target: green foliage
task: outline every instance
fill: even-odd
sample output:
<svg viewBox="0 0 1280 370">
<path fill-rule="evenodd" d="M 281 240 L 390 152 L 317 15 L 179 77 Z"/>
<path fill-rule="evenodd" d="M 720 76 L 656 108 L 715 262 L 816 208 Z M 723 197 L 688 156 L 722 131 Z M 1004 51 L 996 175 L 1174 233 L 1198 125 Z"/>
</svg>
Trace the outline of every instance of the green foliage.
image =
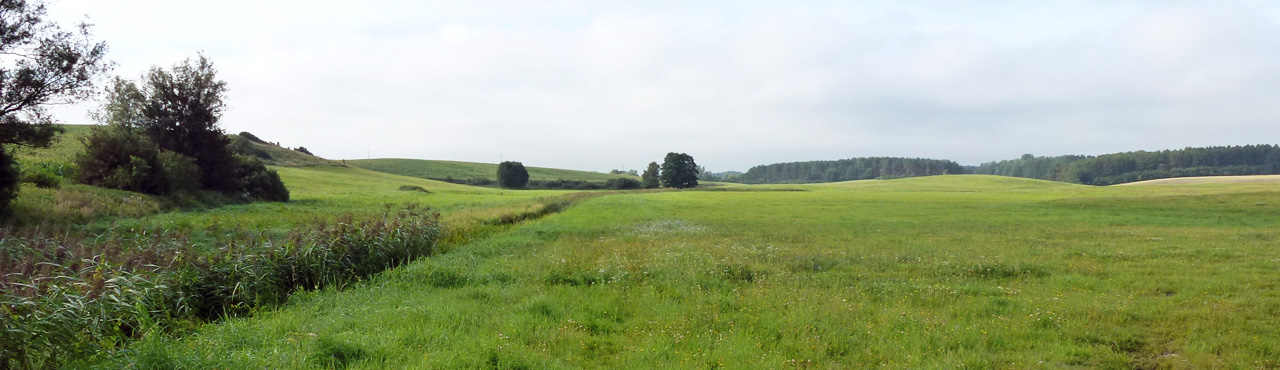
<svg viewBox="0 0 1280 370">
<path fill-rule="evenodd" d="M 199 169 L 194 159 L 171 151 L 165 151 L 161 150 L 158 156 L 160 166 L 164 171 L 165 181 L 169 186 L 169 192 L 188 193 L 192 193 L 200 190 L 200 185 L 198 181 Z"/>
<path fill-rule="evenodd" d="M 239 184 L 235 176 L 236 166 L 229 144 L 230 140 L 217 124 L 225 107 L 226 83 L 216 78 L 216 70 L 208 59 L 202 55 L 195 59 L 187 59 L 169 69 L 154 67 L 138 82 L 116 78 L 108 90 L 105 104 L 94 116 L 99 122 L 140 129 L 161 149 L 172 151 L 195 159 L 200 171 L 199 180 L 203 188 L 228 193 L 238 191 Z"/>
<path fill-rule="evenodd" d="M 983 174 L 1040 179 L 1058 181 L 1061 177 L 1061 169 L 1064 165 L 1087 158 L 1083 156 L 1069 155 L 1050 157 L 1037 157 L 1030 154 L 1026 154 L 1018 159 L 984 163 L 973 170 L 973 174 Z"/>
<path fill-rule="evenodd" d="M 190 236 L 149 230 L 142 234 L 115 237 L 108 235 L 82 240 L 53 240 L 41 238 L 4 238 L 0 243 L 5 257 L 0 262 L 5 279 L 0 281 L 0 368 L 61 368 L 77 361 L 100 358 L 132 339 L 163 334 L 166 329 L 187 326 L 192 322 L 248 313 L 259 307 L 280 304 L 293 291 L 345 285 L 434 252 L 443 235 L 437 215 L 424 209 L 412 207 L 367 219 L 341 217 L 322 225 L 299 225 L 299 229 L 277 239 L 249 234 L 234 234 L 213 244 L 213 250 L 189 244 Z M 173 357 L 148 351 L 147 358 L 173 361 Z"/>
<path fill-rule="evenodd" d="M 753 167 L 733 181 L 757 184 L 837 182 L 843 181 L 873 179 L 886 179 L 966 173 L 965 169 L 953 161 L 915 158 L 873 157 L 869 158 L 855 158 L 832 161 L 816 161 L 779 163 Z"/>
<path fill-rule="evenodd" d="M 605 188 L 617 190 L 641 189 L 641 182 L 637 180 L 629 178 L 620 178 L 618 179 L 612 179 L 605 182 Z"/>
<path fill-rule="evenodd" d="M 105 60 L 106 44 L 93 41 L 87 25 L 81 25 L 72 31 L 65 31 L 57 24 L 46 19 L 47 14 L 44 2 L 39 0 L 0 2 L 0 54 L 7 56 L 5 62 L 0 68 L 0 120 L 0 219 L 8 216 L 10 206 L 18 193 L 19 172 L 15 169 L 11 151 L 16 147 L 49 147 L 61 129 L 54 124 L 42 105 L 58 102 L 72 102 L 90 97 L 93 93 L 93 83 L 111 64 Z"/>
<path fill-rule="evenodd" d="M 1020 159 L 986 163 L 975 169 L 975 173 L 1034 178 L 1093 185 L 1109 185 L 1156 179 L 1201 176 L 1263 175 L 1280 174 L 1280 146 L 1270 145 L 1248 145 L 1220 147 L 1190 148 L 1150 152 L 1144 151 L 1117 153 L 1098 156 L 1075 156 L 1041 157 L 1025 155 Z"/>
<path fill-rule="evenodd" d="M 238 181 L 239 190 L 253 199 L 277 202 L 287 202 L 289 198 L 289 192 L 275 171 L 269 170 L 258 158 L 237 155 L 233 158 L 236 164 L 235 171 L 235 177 Z"/>
<path fill-rule="evenodd" d="M 24 169 L 22 176 L 22 182 L 32 184 L 40 188 L 53 189 L 60 188 L 63 178 L 54 172 L 55 171 L 46 167 L 39 166 L 32 168 Z"/>
<path fill-rule="evenodd" d="M 642 188 L 649 189 L 660 187 L 660 170 L 659 165 L 655 162 L 651 162 L 644 171 L 641 176 Z"/>
<path fill-rule="evenodd" d="M 21 174 L 16 165 L 14 158 L 10 155 L 8 151 L 0 147 L 0 220 L 6 219 L 12 214 L 11 205 L 18 192 Z"/>
<path fill-rule="evenodd" d="M 252 142 L 263 144 L 268 144 L 267 142 L 261 139 L 255 135 L 247 131 L 243 131 L 236 135 L 246 139 Z"/>
<path fill-rule="evenodd" d="M 425 193 L 430 193 L 430 191 L 420 186 L 414 185 L 403 185 L 398 188 L 398 189 L 404 191 L 413 191 Z"/>
<path fill-rule="evenodd" d="M 693 158 L 687 154 L 671 152 L 667 154 L 662 165 L 660 177 L 663 187 L 676 188 L 691 188 L 698 186 L 698 176 L 699 170 Z"/>
<path fill-rule="evenodd" d="M 160 149 L 145 136 L 136 130 L 122 126 L 95 127 L 89 136 L 84 139 L 85 150 L 77 157 L 76 162 L 79 169 L 79 179 L 81 183 L 109 188 L 159 195 L 167 193 L 170 185 L 160 160 Z"/>
<path fill-rule="evenodd" d="M 524 188 L 528 185 L 529 179 L 529 174 L 521 162 L 505 161 L 498 165 L 497 174 L 498 183 L 501 187 L 511 189 L 519 189 Z"/>
</svg>

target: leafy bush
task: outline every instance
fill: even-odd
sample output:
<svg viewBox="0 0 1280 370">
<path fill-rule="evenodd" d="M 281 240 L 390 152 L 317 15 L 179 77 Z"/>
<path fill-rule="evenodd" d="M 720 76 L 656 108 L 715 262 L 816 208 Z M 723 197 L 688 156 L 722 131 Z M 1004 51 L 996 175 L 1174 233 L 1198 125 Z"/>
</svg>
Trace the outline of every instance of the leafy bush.
<svg viewBox="0 0 1280 370">
<path fill-rule="evenodd" d="M 267 144 L 267 142 L 261 139 L 255 135 L 246 131 L 245 132 L 241 132 L 237 135 L 250 141 L 262 144 Z"/>
<path fill-rule="evenodd" d="M 54 189 L 59 188 L 63 179 L 51 171 L 42 167 L 36 167 L 36 168 L 28 170 L 22 176 L 22 182 L 30 183 L 40 188 L 49 188 Z"/>
<path fill-rule="evenodd" d="M 430 191 L 420 186 L 412 185 L 403 185 L 399 187 L 399 190 L 404 191 L 416 191 L 426 193 L 430 193 Z"/>
<path fill-rule="evenodd" d="M 234 159 L 236 164 L 235 171 L 241 192 L 254 199 L 277 202 L 287 202 L 289 198 L 289 192 L 280 179 L 276 171 L 267 169 L 263 163 L 257 158 L 237 155 Z"/>
<path fill-rule="evenodd" d="M 595 183 L 582 180 L 574 180 L 556 179 L 558 180 L 540 181 L 530 181 L 527 187 L 535 189 L 575 190 L 594 190 L 601 189 L 606 186 L 602 183 Z"/>
<path fill-rule="evenodd" d="M 0 147 L 0 219 L 7 218 L 11 213 L 11 204 L 13 200 L 17 196 L 20 174 L 15 165 L 16 162 L 8 152 Z"/>
<path fill-rule="evenodd" d="M 616 178 L 605 181 L 605 188 L 618 190 L 641 189 L 641 182 L 637 180 L 628 178 Z"/>
<path fill-rule="evenodd" d="M 294 150 L 305 154 L 314 156 L 315 155 L 306 148 L 301 146 L 294 148 Z"/>
<path fill-rule="evenodd" d="M 200 190 L 200 185 L 198 179 L 199 173 L 199 169 L 194 159 L 175 152 L 167 151 L 161 151 L 158 158 L 171 192 L 191 193 Z"/>
<path fill-rule="evenodd" d="M 136 130 L 121 126 L 94 127 L 89 136 L 84 139 L 85 151 L 77 155 L 76 162 L 79 168 L 79 181 L 85 184 L 151 194 L 164 194 L 170 189 L 159 158 L 159 150 L 155 144 Z"/>
</svg>

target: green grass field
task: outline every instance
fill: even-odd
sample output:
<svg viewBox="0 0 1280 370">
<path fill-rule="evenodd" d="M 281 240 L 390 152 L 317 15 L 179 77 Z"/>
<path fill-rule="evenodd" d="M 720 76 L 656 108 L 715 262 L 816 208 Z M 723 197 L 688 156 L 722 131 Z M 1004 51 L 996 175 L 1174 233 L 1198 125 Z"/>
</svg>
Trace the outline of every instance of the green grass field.
<svg viewBox="0 0 1280 370">
<path fill-rule="evenodd" d="M 439 211 L 450 234 L 445 252 L 375 276 L 349 287 L 297 292 L 281 307 L 264 306 L 252 315 L 171 331 L 151 331 L 100 366 L 111 368 L 767 368 L 1280 368 L 1280 248 L 1280 191 L 1275 182 L 1220 179 L 1099 187 L 991 176 L 968 175 L 804 185 L 727 185 L 690 191 L 595 193 L 564 212 L 505 226 L 499 221 L 540 210 L 573 194 L 565 191 L 517 191 L 458 185 L 344 166 L 305 165 L 300 167 L 275 167 L 293 195 L 289 203 L 257 203 L 173 212 L 161 198 L 72 184 L 41 190 L 25 184 L 14 206 L 19 215 L 40 215 L 52 222 L 72 222 L 76 233 L 155 231 L 183 233 L 193 243 L 218 240 L 219 235 L 244 231 L 282 234 L 316 222 L 373 217 L 412 202 Z M 19 155 L 20 160 L 64 163 L 76 153 L 65 139 L 52 149 Z"/>
<path fill-rule="evenodd" d="M 366 159 L 364 160 L 346 160 L 345 163 L 357 167 L 375 171 L 425 179 L 440 179 L 451 178 L 461 180 L 476 178 L 496 179 L 497 164 L 467 162 L 409 159 Z M 562 179 L 567 180 L 579 180 L 595 182 L 602 182 L 610 179 L 628 177 L 632 176 L 614 175 L 604 173 L 535 167 L 526 167 L 530 176 L 530 180 L 541 181 Z"/>
<path fill-rule="evenodd" d="M 145 366 L 208 368 L 862 368 L 1274 368 L 1280 366 L 1280 274 L 1280 188 L 1258 183 L 1168 186 L 1091 187 L 987 176 L 938 177 L 798 186 L 725 186 L 721 190 L 614 194 L 597 197 L 567 211 L 453 248 L 450 252 L 379 275 L 351 289 L 297 293 L 285 306 L 214 324 L 182 337 L 149 336 L 118 360 Z M 366 193 L 312 192 L 309 187 L 341 188 L 327 180 L 335 170 L 293 169 L 281 173 L 300 196 L 296 206 L 347 207 L 402 199 L 385 189 L 405 180 L 388 176 Z M 463 192 L 423 201 L 446 210 L 471 204 Z M 477 204 L 506 202 L 509 196 L 479 191 Z M 235 209 L 208 213 L 233 217 Z"/>
</svg>

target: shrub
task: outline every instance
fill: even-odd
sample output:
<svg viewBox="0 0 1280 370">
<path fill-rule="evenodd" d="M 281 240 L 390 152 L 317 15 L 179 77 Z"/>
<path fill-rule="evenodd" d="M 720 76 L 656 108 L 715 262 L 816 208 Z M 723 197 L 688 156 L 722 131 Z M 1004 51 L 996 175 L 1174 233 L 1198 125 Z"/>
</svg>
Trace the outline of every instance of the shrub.
<svg viewBox="0 0 1280 370">
<path fill-rule="evenodd" d="M 294 148 L 294 150 L 305 154 L 314 156 L 315 155 L 306 148 L 301 146 Z"/>
<path fill-rule="evenodd" d="M 238 155 L 234 157 L 236 178 L 238 179 L 240 191 L 252 198 L 260 200 L 279 202 L 287 202 L 289 198 L 289 192 L 280 179 L 277 172 L 266 168 L 264 164 L 256 158 Z"/>
<path fill-rule="evenodd" d="M 188 193 L 200 190 L 200 185 L 198 179 L 199 173 L 199 169 L 194 159 L 172 151 L 161 151 L 159 155 L 159 161 L 169 187 L 170 192 L 184 192 Z"/>
<path fill-rule="evenodd" d="M 37 167 L 27 170 L 22 176 L 22 182 L 30 183 L 40 188 L 55 189 L 60 187 L 62 178 L 45 167 Z"/>
<path fill-rule="evenodd" d="M 11 212 L 11 204 L 13 200 L 17 195 L 20 175 L 18 170 L 15 165 L 15 161 L 6 150 L 0 147 L 0 219 L 7 218 Z"/>
<path fill-rule="evenodd" d="M 135 130 L 122 126 L 113 125 L 104 127 L 95 127 L 87 138 L 83 139 L 85 151 L 77 155 L 76 162 L 79 168 L 79 178 L 82 183 L 91 185 L 152 194 L 165 194 L 169 188 L 159 160 L 159 149 L 147 138 Z"/>
<path fill-rule="evenodd" d="M 426 193 L 430 193 L 430 191 L 420 186 L 412 185 L 403 185 L 399 187 L 399 190 L 404 191 L 416 191 Z"/>
<path fill-rule="evenodd" d="M 637 180 L 628 178 L 616 178 L 605 181 L 605 187 L 609 189 L 622 190 L 637 189 L 641 189 L 641 182 Z"/>
<path fill-rule="evenodd" d="M 529 180 L 529 174 L 521 162 L 506 161 L 499 164 L 497 172 L 497 176 L 499 185 L 504 188 L 513 189 L 525 188 L 528 184 Z"/>
<path fill-rule="evenodd" d="M 247 132 L 241 132 L 237 135 L 250 141 L 259 143 L 263 144 L 267 144 L 267 142 L 266 142 L 255 135 L 250 133 L 246 131 Z"/>
</svg>

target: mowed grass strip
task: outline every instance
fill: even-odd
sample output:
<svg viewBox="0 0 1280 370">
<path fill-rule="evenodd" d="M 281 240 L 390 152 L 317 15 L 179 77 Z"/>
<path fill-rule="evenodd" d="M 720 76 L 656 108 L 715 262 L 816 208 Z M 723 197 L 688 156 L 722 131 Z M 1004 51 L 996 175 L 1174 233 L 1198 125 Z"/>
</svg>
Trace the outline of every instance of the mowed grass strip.
<svg viewBox="0 0 1280 370">
<path fill-rule="evenodd" d="M 864 368 L 1280 368 L 1280 287 L 1275 283 L 1280 269 L 1280 192 L 1264 184 L 1212 187 L 1098 188 L 984 176 L 944 176 L 930 178 L 799 186 L 806 191 L 674 192 L 609 195 L 589 200 L 570 210 L 379 276 L 352 290 L 299 293 L 283 308 L 209 326 L 179 340 L 157 337 L 144 339 L 124 361 L 180 367 L 263 368 Z"/>
</svg>

